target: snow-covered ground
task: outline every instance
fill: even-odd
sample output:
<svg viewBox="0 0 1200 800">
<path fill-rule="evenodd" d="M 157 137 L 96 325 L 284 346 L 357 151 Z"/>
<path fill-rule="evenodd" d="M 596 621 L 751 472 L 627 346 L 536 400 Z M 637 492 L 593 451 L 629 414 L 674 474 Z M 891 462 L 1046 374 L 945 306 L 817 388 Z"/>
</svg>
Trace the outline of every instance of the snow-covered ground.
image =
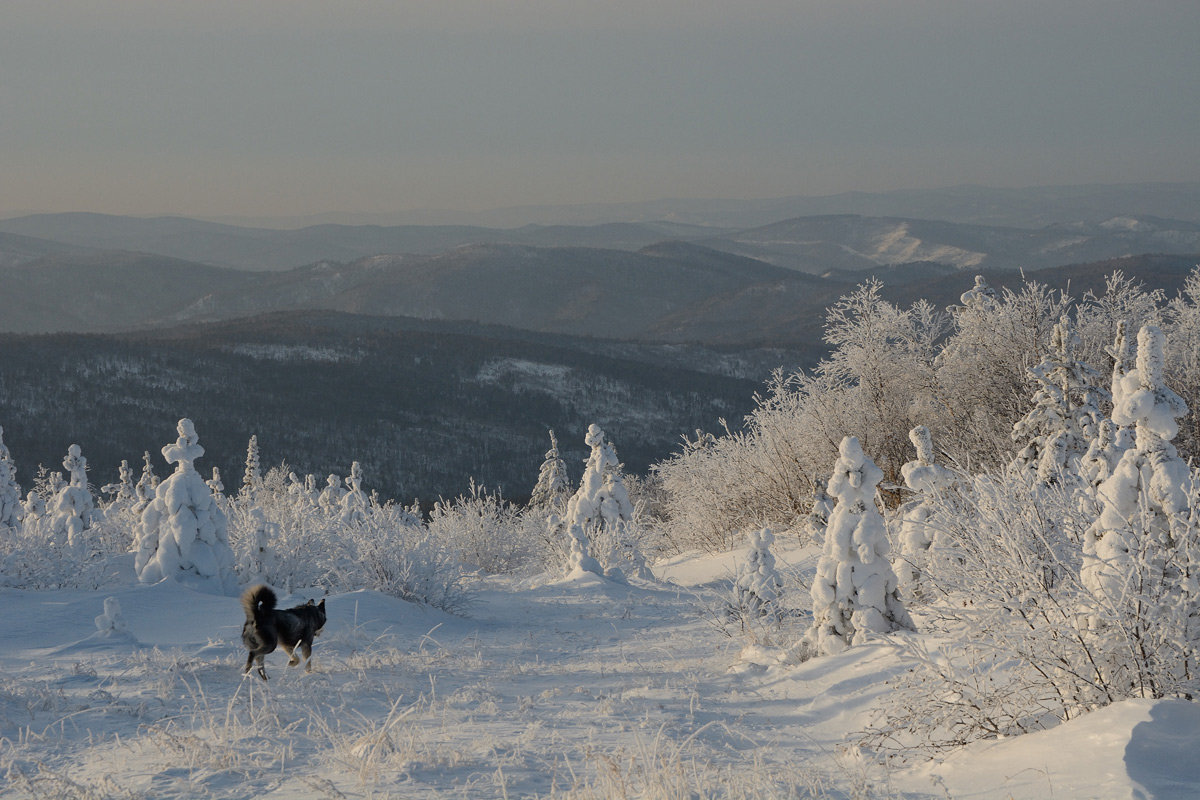
<svg viewBox="0 0 1200 800">
<path fill-rule="evenodd" d="M 865 726 L 888 678 L 907 669 L 902 648 L 873 643 L 791 667 L 762 666 L 742 657 L 742 642 L 722 635 L 703 610 L 731 573 L 736 555 L 677 558 L 655 568 L 661 582 L 623 586 L 590 575 L 564 582 L 481 578 L 470 615 L 457 618 L 369 591 L 328 597 L 328 625 L 314 648 L 315 672 L 286 667 L 281 651 L 266 657 L 270 682 L 242 676 L 241 609 L 236 598 L 197 593 L 172 581 L 105 592 L 0 590 L 0 797 L 297 798 L 471 797 L 726 797 L 1183 798 L 1200 797 L 1200 705 L 1177 701 L 1126 701 L 1041 733 L 971 745 L 939 761 L 882 766 L 856 752 L 853 734 Z M 98 634 L 95 622 L 108 596 L 118 598 L 129 633 Z M 781 552 L 779 562 L 811 568 L 814 551 Z M 285 607 L 310 595 L 280 598 Z"/>
</svg>

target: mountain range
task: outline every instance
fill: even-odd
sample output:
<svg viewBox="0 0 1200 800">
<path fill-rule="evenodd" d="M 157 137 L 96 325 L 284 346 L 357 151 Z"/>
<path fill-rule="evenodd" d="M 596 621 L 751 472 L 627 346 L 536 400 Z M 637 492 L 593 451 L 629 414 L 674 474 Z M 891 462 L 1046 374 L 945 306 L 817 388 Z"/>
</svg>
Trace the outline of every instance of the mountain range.
<svg viewBox="0 0 1200 800">
<path fill-rule="evenodd" d="M 1124 216 L 1027 228 L 892 217 L 837 215 L 795 217 L 760 227 L 737 229 L 659 221 L 575 226 L 543 225 L 509 229 L 433 226 L 388 227 L 323 225 L 291 230 L 243 227 L 181 218 L 144 219 L 87 214 L 35 215 L 0 222 L 0 330 L 25 333 L 111 331 L 230 319 L 283 311 L 338 311 L 357 314 L 468 321 L 568 335 L 657 342 L 691 342 L 728 347 L 780 347 L 811 350 L 819 337 L 824 308 L 867 275 L 879 275 L 889 287 L 916 284 L 936 293 L 944 286 L 967 288 L 976 272 L 999 276 L 1048 272 L 1042 279 L 1053 284 L 1052 270 L 1153 254 L 1179 259 L 1169 271 L 1175 275 L 1200 252 L 1200 224 L 1176 219 Z"/>
</svg>

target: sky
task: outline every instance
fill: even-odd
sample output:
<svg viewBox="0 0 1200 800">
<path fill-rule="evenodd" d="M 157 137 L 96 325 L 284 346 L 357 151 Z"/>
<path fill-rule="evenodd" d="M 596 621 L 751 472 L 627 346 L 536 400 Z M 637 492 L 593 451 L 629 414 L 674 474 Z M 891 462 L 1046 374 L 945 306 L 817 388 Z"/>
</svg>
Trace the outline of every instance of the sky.
<svg viewBox="0 0 1200 800">
<path fill-rule="evenodd" d="M 666 198 L 755 198 L 975 184 L 1005 186 L 1200 180 L 1200 3 L 1182 0 L 363 0 L 5 0 L 0 6 L 0 218 L 34 211 L 91 211 L 136 215 L 285 216 L 632 201 Z"/>
</svg>

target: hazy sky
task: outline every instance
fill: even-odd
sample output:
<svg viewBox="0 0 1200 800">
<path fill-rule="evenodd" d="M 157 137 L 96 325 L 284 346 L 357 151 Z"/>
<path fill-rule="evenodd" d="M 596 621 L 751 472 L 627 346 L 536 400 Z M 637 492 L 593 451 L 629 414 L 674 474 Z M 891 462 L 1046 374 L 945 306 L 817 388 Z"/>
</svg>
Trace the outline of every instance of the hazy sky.
<svg viewBox="0 0 1200 800">
<path fill-rule="evenodd" d="M 85 210 L 133 214 L 274 215 L 637 200 L 667 197 L 761 197 L 976 183 L 1003 186 L 1200 179 L 1200 2 L 1181 0 L 465 0 L 3 0 L 0 4 L 0 217 L 35 210 Z"/>
</svg>

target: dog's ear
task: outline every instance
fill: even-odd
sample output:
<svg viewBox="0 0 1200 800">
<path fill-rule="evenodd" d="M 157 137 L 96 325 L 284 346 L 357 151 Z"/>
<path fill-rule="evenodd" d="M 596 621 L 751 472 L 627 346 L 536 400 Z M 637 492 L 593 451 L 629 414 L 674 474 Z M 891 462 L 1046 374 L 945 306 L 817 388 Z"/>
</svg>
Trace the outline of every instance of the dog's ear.
<svg viewBox="0 0 1200 800">
<path fill-rule="evenodd" d="M 323 610 L 325 606 L 325 600 L 324 597 L 318 605 L 318 607 L 322 609 Z"/>
<path fill-rule="evenodd" d="M 307 601 L 306 605 L 309 606 L 313 606 L 315 601 L 311 598 Z"/>
</svg>

